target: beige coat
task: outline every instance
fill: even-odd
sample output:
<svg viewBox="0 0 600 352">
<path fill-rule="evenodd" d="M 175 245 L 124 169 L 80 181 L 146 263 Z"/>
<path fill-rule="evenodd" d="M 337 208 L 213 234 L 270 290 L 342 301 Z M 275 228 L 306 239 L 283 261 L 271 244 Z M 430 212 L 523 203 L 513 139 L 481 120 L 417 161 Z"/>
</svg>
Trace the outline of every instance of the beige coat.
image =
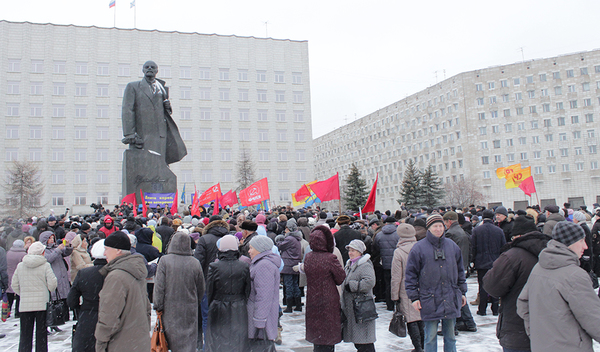
<svg viewBox="0 0 600 352">
<path fill-rule="evenodd" d="M 406 264 L 408 260 L 409 252 L 416 243 L 416 239 L 404 238 L 400 238 L 393 256 L 391 271 L 391 281 L 390 285 L 391 289 L 391 298 L 393 301 L 400 300 L 400 307 L 408 322 L 420 321 L 421 319 L 420 313 L 413 307 L 405 289 L 405 276 Z"/>
<path fill-rule="evenodd" d="M 89 253 L 81 246 L 82 242 L 80 235 L 78 235 L 70 242 L 74 249 L 70 257 L 71 266 L 70 267 L 70 280 L 72 284 L 77 274 L 81 269 L 93 266 Z"/>
<path fill-rule="evenodd" d="M 50 265 L 43 255 L 25 255 L 22 262 L 18 264 L 12 279 L 12 287 L 15 293 L 20 296 L 19 312 L 46 311 L 46 304 L 49 300 L 49 292 L 56 290 L 57 286 L 57 280 Z"/>
</svg>

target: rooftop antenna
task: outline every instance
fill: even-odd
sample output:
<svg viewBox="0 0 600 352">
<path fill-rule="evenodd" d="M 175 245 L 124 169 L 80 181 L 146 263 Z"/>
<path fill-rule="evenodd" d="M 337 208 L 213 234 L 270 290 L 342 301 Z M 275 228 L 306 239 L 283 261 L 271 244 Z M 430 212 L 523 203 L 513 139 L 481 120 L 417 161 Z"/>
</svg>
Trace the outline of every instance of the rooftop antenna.
<svg viewBox="0 0 600 352">
<path fill-rule="evenodd" d="M 345 122 L 346 125 L 348 121 L 347 115 L 346 114 L 344 120 Z"/>
<path fill-rule="evenodd" d="M 446 78 L 446 71 L 444 68 L 443 72 L 444 76 L 444 81 Z"/>
<path fill-rule="evenodd" d="M 268 21 L 266 21 L 264 22 L 265 28 L 265 37 L 268 38 Z"/>
<path fill-rule="evenodd" d="M 524 51 L 523 49 L 525 48 L 521 47 L 518 49 L 521 51 L 522 57 L 522 62 L 526 61 L 524 59 Z"/>
<path fill-rule="evenodd" d="M 435 77 L 435 83 L 437 84 L 438 83 L 438 79 L 437 72 L 439 71 L 435 70 L 437 71 L 434 71 Z"/>
</svg>

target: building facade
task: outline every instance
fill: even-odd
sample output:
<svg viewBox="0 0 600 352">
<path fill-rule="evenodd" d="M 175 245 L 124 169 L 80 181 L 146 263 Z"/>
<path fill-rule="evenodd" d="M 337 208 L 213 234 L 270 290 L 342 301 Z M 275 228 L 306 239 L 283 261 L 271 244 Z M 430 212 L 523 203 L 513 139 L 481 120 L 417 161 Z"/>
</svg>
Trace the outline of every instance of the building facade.
<svg viewBox="0 0 600 352">
<path fill-rule="evenodd" d="M 126 83 L 143 79 L 141 68 L 145 61 L 153 59 L 159 66 L 158 78 L 165 80 L 170 92 L 174 118 L 188 149 L 188 157 L 171 166 L 178 178 L 179 195 L 186 186 L 188 204 L 195 185 L 200 192 L 219 182 L 224 193 L 237 187 L 237 169 L 242 151 L 248 152 L 257 179 L 268 177 L 272 204 L 289 204 L 291 193 L 313 178 L 313 168 L 308 45 L 307 41 L 186 33 L 24 23 L 0 21 L 0 105 L 4 107 L 3 122 L 5 137 L 0 143 L 5 169 L 15 160 L 36 162 L 40 167 L 46 193 L 40 202 L 56 210 L 67 207 L 86 208 L 92 203 L 115 204 L 121 200 L 122 158 L 123 154 L 121 112 L 122 98 Z"/>
<path fill-rule="evenodd" d="M 444 184 L 455 182 L 472 182 L 484 193 L 487 203 L 504 205 L 513 208 L 523 208 L 528 204 L 537 204 L 536 194 L 531 200 L 519 188 L 504 189 L 505 180 L 497 178 L 495 169 L 520 162 L 523 168 L 530 166 L 542 207 L 548 204 L 562 204 L 569 201 L 576 207 L 600 202 L 600 176 L 598 151 L 600 111 L 600 50 L 596 50 L 461 73 L 361 118 L 315 140 L 315 171 L 318 179 L 323 179 L 339 171 L 342 178 L 347 175 L 352 163 L 356 163 L 370 188 L 378 172 L 377 209 L 399 209 L 398 201 L 403 174 L 408 160 L 413 159 L 421 170 L 432 164 Z"/>
</svg>

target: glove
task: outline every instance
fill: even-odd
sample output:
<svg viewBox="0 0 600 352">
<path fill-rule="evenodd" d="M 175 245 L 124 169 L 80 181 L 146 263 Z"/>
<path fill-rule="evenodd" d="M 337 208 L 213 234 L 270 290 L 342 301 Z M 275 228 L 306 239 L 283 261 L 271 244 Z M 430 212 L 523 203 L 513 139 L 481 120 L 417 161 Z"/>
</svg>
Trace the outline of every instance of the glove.
<svg viewBox="0 0 600 352">
<path fill-rule="evenodd" d="M 299 272 L 300 270 L 299 265 L 296 265 L 292 267 L 293 271 L 295 272 Z"/>
</svg>

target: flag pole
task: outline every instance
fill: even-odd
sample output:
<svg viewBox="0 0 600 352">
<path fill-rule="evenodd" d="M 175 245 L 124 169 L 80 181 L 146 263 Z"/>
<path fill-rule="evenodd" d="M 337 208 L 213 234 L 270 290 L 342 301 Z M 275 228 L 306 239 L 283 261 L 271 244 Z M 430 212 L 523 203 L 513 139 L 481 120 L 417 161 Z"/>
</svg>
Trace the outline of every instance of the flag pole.
<svg viewBox="0 0 600 352">
<path fill-rule="evenodd" d="M 114 17 L 113 28 L 116 28 L 116 1 L 115 4 L 113 7 L 114 7 L 113 12 L 114 10 Z"/>
<path fill-rule="evenodd" d="M 339 201 L 338 199 L 339 205 L 339 214 L 342 215 L 342 211 L 341 198 L 341 190 L 339 180 L 339 173 L 340 172 L 336 173 L 338 176 L 338 193 L 340 196 Z"/>
<path fill-rule="evenodd" d="M 137 29 L 136 22 L 136 13 L 137 5 L 135 4 L 135 0 L 134 1 L 134 7 L 133 5 L 134 9 L 134 29 Z"/>
</svg>

